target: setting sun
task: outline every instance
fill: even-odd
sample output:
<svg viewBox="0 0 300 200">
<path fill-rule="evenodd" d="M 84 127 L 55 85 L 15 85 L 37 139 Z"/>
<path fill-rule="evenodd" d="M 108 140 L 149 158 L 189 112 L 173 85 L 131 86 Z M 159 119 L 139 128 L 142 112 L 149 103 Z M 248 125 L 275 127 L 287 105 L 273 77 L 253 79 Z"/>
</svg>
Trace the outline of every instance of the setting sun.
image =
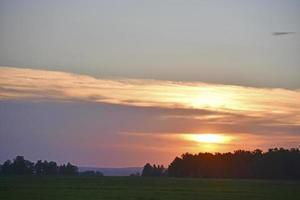
<svg viewBox="0 0 300 200">
<path fill-rule="evenodd" d="M 194 141 L 201 143 L 217 144 L 226 143 L 230 141 L 232 139 L 228 136 L 227 136 L 220 134 L 212 134 L 209 133 L 205 134 L 188 134 L 186 137 L 186 139 Z"/>
</svg>

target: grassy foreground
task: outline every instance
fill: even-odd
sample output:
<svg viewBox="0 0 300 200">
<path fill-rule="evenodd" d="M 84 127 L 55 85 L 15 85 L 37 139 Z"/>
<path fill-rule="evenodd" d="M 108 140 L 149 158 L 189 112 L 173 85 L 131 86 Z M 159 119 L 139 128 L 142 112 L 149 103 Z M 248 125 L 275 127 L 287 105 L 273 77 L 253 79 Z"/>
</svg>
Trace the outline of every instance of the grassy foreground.
<svg viewBox="0 0 300 200">
<path fill-rule="evenodd" d="M 75 200 L 79 199 L 86 200 L 99 199 L 108 200 L 113 199 L 128 200 L 126 199 L 149 200 L 167 199 L 174 200 L 178 199 L 187 200 L 199 199 L 203 200 L 226 199 L 234 200 L 235 199 L 250 200 L 260 199 L 264 200 L 271 199 L 285 200 L 290 199 L 300 199 L 300 182 L 286 181 L 243 180 L 218 180 L 198 179 L 176 178 L 156 178 L 134 177 L 61 177 L 51 177 L 44 176 L 40 177 L 34 176 L 0 176 L 0 199 L 7 200 L 13 199 L 44 200 L 50 200 L 69 199 Z"/>
</svg>

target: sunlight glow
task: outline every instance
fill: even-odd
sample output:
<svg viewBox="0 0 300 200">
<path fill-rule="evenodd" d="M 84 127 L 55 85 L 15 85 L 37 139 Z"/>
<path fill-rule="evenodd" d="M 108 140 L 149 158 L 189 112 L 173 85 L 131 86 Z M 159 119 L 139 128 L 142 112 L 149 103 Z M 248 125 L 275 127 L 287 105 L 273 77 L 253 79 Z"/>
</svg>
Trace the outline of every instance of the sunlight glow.
<svg viewBox="0 0 300 200">
<path fill-rule="evenodd" d="M 226 136 L 221 134 L 216 134 L 206 133 L 204 134 L 188 134 L 184 137 L 188 140 L 195 141 L 200 143 L 217 144 L 222 144 L 227 143 L 231 141 L 231 137 L 230 136 Z"/>
<path fill-rule="evenodd" d="M 197 98 L 190 99 L 189 105 L 190 104 L 195 108 L 203 107 L 204 108 L 216 108 L 225 107 L 231 103 L 229 97 L 228 99 L 228 94 L 224 94 L 219 91 L 214 91 L 214 88 L 201 88 L 200 87 L 198 96 L 195 97 Z"/>
</svg>

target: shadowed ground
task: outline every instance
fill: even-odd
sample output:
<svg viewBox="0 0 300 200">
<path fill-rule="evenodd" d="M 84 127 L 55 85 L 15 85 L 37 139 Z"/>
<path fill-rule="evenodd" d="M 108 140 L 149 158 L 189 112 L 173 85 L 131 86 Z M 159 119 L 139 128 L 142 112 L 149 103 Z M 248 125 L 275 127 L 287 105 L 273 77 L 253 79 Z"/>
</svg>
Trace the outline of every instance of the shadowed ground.
<svg viewBox="0 0 300 200">
<path fill-rule="evenodd" d="M 269 199 L 300 199 L 300 181 L 280 181 L 250 180 L 228 180 L 222 179 L 218 180 L 178 178 L 156 178 L 134 177 L 89 177 L 75 176 L 71 177 L 59 176 L 4 176 L 0 176 L 0 199 L 10 200 L 11 199 L 28 199 L 32 200 L 36 199 L 43 200 L 73 199 L 71 200 L 82 199 L 86 200 L 93 199 L 103 199 L 107 200 L 114 199 L 136 199 L 141 200 L 170 199 L 174 200 L 179 199 L 185 200 L 190 199 L 211 199 L 241 199 L 245 200 L 250 199 L 260 199 L 264 200 Z"/>
</svg>

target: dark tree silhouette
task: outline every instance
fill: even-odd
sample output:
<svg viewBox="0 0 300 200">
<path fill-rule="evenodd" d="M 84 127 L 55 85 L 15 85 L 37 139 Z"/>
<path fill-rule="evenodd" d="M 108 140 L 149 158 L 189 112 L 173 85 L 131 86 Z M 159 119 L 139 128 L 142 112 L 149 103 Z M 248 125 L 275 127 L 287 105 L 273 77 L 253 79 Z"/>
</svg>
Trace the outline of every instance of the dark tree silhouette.
<svg viewBox="0 0 300 200">
<path fill-rule="evenodd" d="M 5 161 L 1 167 L 1 173 L 5 175 L 12 174 L 13 173 L 12 164 L 10 160 L 6 160 L 8 161 Z"/>
<path fill-rule="evenodd" d="M 44 174 L 44 169 L 45 171 L 44 166 L 44 165 L 42 161 L 40 160 L 38 160 L 35 165 L 34 168 L 35 168 L 35 172 L 37 175 L 41 175 Z"/>
<path fill-rule="evenodd" d="M 70 163 L 66 165 L 64 164 L 58 167 L 57 163 L 53 161 L 47 162 L 49 161 L 44 161 L 38 160 L 34 165 L 34 163 L 27 160 L 25 160 L 23 156 L 17 156 L 12 162 L 9 160 L 5 161 L 1 166 L 0 170 L 1 174 L 6 175 L 14 174 L 21 175 L 27 174 L 44 175 L 74 175 L 78 174 L 78 168 Z"/>
<path fill-rule="evenodd" d="M 34 170 L 34 164 L 31 162 L 27 160 L 25 160 L 23 156 L 17 156 L 14 160 L 12 164 L 11 165 L 12 170 L 14 174 L 20 174 L 18 175 L 27 174 L 32 174 Z"/>
<path fill-rule="evenodd" d="M 57 163 L 53 161 L 47 162 L 49 161 L 44 161 L 43 164 L 43 170 L 45 175 L 57 175 L 59 173 Z"/>
<path fill-rule="evenodd" d="M 76 175 L 78 172 L 78 168 L 75 166 L 69 163 L 66 164 L 68 165 L 62 165 L 59 167 L 59 171 L 61 175 Z"/>
<path fill-rule="evenodd" d="M 142 173 L 142 176 L 151 176 L 152 174 L 153 169 L 151 165 L 148 163 L 144 166 Z"/>
<path fill-rule="evenodd" d="M 80 172 L 79 175 L 88 176 L 103 176 L 103 173 L 98 171 L 91 170 L 87 170 L 87 171 Z"/>
<path fill-rule="evenodd" d="M 276 148 L 264 153 L 260 150 L 250 151 L 238 150 L 233 153 L 217 153 L 213 154 L 209 153 L 189 154 L 190 153 L 183 154 L 180 158 L 176 157 L 172 163 L 168 166 L 168 175 L 176 177 L 192 177 L 215 178 L 253 178 L 276 179 L 300 179 L 300 150 L 294 148 L 289 150 L 281 148 Z"/>
<path fill-rule="evenodd" d="M 165 167 L 164 169 L 163 165 L 160 165 L 156 166 L 155 163 L 152 167 L 151 164 L 147 163 L 144 167 L 142 172 L 142 176 L 161 176 L 165 175 Z"/>
</svg>

